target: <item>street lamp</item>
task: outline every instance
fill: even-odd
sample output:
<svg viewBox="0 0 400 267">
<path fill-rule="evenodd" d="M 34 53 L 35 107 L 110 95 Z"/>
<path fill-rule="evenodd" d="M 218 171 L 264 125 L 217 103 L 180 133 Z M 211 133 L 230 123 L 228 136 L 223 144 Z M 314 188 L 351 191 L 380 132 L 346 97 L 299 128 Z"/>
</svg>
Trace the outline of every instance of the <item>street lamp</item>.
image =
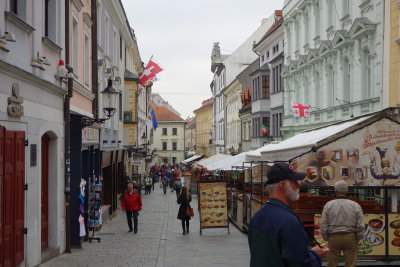
<svg viewBox="0 0 400 267">
<path fill-rule="evenodd" d="M 120 93 L 118 90 L 113 87 L 113 80 L 109 79 L 108 80 L 108 86 L 101 92 L 103 95 L 103 111 L 105 115 L 109 118 L 110 118 L 115 114 L 117 103 L 118 97 Z"/>
</svg>

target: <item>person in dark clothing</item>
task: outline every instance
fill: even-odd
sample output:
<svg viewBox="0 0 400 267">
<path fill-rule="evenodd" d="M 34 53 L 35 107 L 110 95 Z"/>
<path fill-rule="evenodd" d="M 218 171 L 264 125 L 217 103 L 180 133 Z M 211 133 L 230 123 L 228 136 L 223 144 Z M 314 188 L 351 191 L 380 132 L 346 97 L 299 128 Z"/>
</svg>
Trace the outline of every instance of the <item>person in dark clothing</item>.
<svg viewBox="0 0 400 267">
<path fill-rule="evenodd" d="M 180 179 L 176 180 L 174 184 L 174 188 L 176 193 L 177 198 L 179 197 L 182 186 L 182 183 Z"/>
<path fill-rule="evenodd" d="M 179 210 L 178 212 L 177 219 L 181 220 L 182 225 L 183 235 L 188 234 L 189 232 L 189 221 L 191 217 L 186 215 L 186 211 L 189 206 L 190 209 L 190 203 L 192 199 L 190 194 L 188 192 L 186 187 L 183 187 L 179 196 L 176 203 L 180 204 Z M 186 225 L 186 232 L 185 229 L 185 223 Z"/>
<path fill-rule="evenodd" d="M 128 190 L 123 194 L 122 198 L 121 207 L 124 212 L 126 212 L 127 220 L 129 229 L 129 233 L 130 232 L 134 231 L 134 233 L 137 233 L 138 229 L 138 216 L 139 212 L 142 208 L 142 202 L 140 198 L 139 194 L 137 190 L 133 188 L 133 184 L 132 183 L 128 183 Z M 134 227 L 132 227 L 132 218 L 133 216 L 134 223 Z"/>
<path fill-rule="evenodd" d="M 298 180 L 306 178 L 304 173 L 294 172 L 292 168 L 289 164 L 281 162 L 276 162 L 270 169 L 267 174 L 267 189 L 270 194 L 266 204 L 253 216 L 250 224 L 248 237 L 251 256 L 250 267 L 273 266 L 286 267 L 321 267 L 321 258 L 328 256 L 329 249 L 319 244 L 311 249 L 308 248 L 308 241 L 307 234 L 302 223 L 298 217 L 291 209 L 289 204 L 298 200 L 300 196 Z"/>
</svg>

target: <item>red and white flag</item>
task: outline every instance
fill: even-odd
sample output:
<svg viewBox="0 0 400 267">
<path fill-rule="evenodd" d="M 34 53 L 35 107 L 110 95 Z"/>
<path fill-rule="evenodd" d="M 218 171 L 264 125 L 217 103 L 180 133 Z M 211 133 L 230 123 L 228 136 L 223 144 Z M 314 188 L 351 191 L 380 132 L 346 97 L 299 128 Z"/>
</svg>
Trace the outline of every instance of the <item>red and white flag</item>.
<svg viewBox="0 0 400 267">
<path fill-rule="evenodd" d="M 157 73 L 161 72 L 163 69 L 157 64 L 150 60 L 145 69 L 140 77 L 140 84 L 143 85 L 151 79 L 155 77 Z"/>
<path fill-rule="evenodd" d="M 294 117 L 309 117 L 310 115 L 310 106 L 303 105 L 299 103 L 293 102 L 291 104 L 292 111 L 294 115 Z"/>
</svg>

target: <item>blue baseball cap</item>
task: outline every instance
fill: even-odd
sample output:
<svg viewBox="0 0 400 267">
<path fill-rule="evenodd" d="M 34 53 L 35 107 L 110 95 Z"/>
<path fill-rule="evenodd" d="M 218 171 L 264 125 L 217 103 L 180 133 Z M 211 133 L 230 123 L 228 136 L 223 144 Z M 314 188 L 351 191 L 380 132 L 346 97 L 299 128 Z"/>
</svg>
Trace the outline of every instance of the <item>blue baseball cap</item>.
<svg viewBox="0 0 400 267">
<path fill-rule="evenodd" d="M 293 171 L 293 167 L 287 163 L 283 162 L 275 162 L 273 166 L 271 167 L 267 173 L 267 177 L 268 179 L 267 184 L 273 184 L 287 179 L 296 181 L 304 179 L 306 175 L 305 173 L 295 172 Z"/>
</svg>

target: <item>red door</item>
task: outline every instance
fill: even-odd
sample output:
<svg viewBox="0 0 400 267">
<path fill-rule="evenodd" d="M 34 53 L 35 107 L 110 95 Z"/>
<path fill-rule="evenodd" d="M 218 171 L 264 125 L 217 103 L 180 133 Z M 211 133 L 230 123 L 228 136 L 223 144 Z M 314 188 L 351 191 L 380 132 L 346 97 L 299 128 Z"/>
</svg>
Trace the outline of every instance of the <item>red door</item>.
<svg viewBox="0 0 400 267">
<path fill-rule="evenodd" d="M 2 221 L 3 225 L 2 229 L 3 233 L 3 267 L 12 267 L 22 262 L 24 258 L 24 194 L 25 146 L 25 132 L 5 131 L 5 150 L 4 174 L 2 187 L 3 203 L 4 209 L 2 209 Z"/>
<path fill-rule="evenodd" d="M 5 206 L 2 199 L 3 195 L 2 193 L 4 172 L 4 156 L 5 148 L 4 150 L 5 134 L 5 127 L 1 126 L 0 127 L 0 266 L 3 266 L 3 238 L 3 220 L 2 211 L 4 210 Z"/>
<path fill-rule="evenodd" d="M 41 184 L 42 182 L 41 189 L 41 249 L 42 251 L 48 248 L 48 171 L 49 163 L 48 165 L 49 159 L 49 138 L 47 135 L 43 135 L 41 142 L 41 174 L 42 172 L 41 179 Z"/>
</svg>

